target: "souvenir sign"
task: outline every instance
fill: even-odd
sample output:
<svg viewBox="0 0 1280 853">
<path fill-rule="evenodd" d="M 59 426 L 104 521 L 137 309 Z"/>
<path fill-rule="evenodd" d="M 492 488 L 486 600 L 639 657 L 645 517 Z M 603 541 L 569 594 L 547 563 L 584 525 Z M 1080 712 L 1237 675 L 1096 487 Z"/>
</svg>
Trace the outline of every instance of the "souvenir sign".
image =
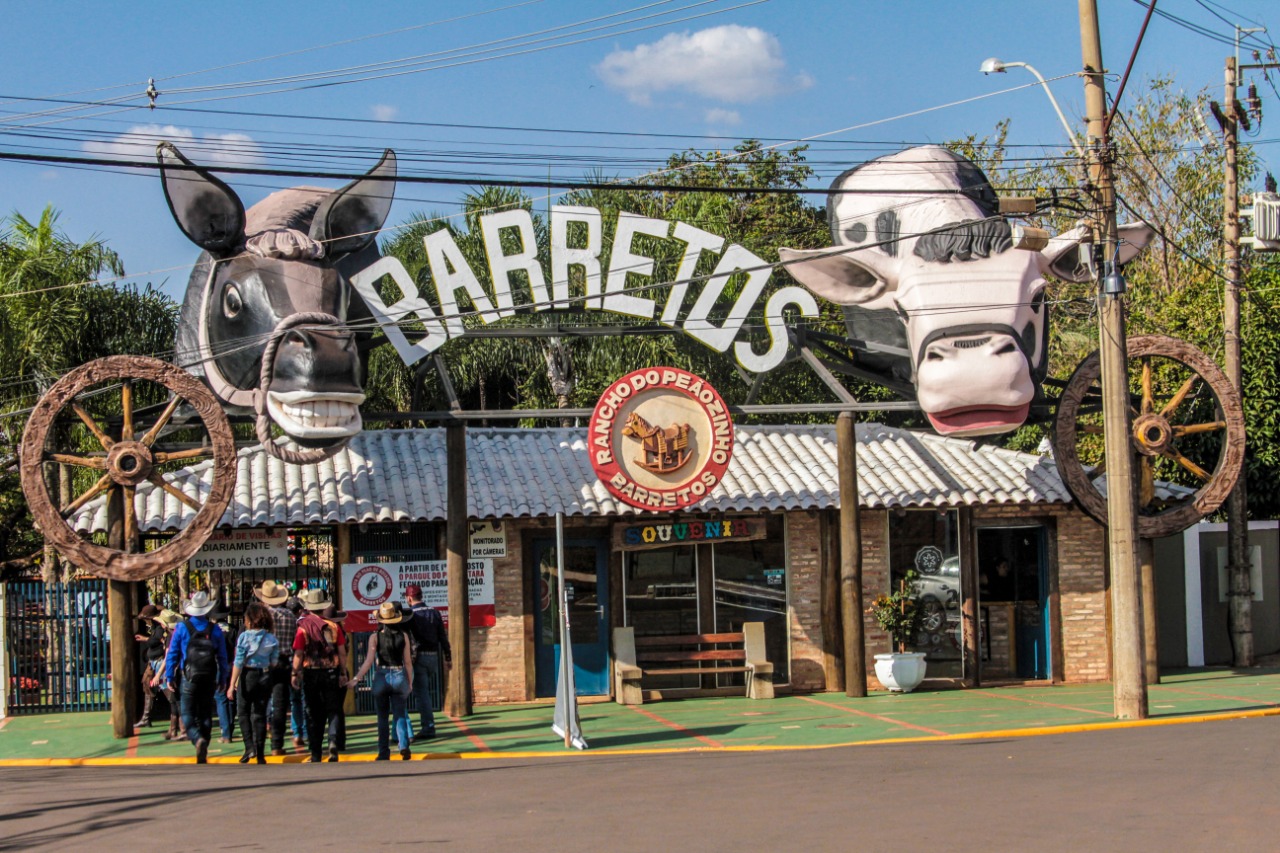
<svg viewBox="0 0 1280 853">
<path fill-rule="evenodd" d="M 656 367 L 637 370 L 619 379 L 605 390 L 595 407 L 589 425 L 588 447 L 593 470 L 612 495 L 625 503 L 641 509 L 673 511 L 698 503 L 719 485 L 725 474 L 733 451 L 734 431 L 728 408 L 717 391 L 701 377 L 676 367 Z"/>
</svg>

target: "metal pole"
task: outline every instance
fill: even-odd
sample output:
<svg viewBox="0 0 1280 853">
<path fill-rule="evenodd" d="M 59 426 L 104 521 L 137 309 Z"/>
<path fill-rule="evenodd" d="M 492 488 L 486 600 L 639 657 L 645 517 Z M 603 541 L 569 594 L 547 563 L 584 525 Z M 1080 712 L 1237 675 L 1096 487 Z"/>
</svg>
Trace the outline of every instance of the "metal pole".
<svg viewBox="0 0 1280 853">
<path fill-rule="evenodd" d="M 562 512 L 557 512 L 556 517 L 557 591 L 561 617 L 559 629 L 560 633 L 560 642 L 563 656 L 566 642 L 571 641 L 569 616 L 564 573 L 564 516 Z M 569 723 L 569 713 L 565 713 L 564 744 L 566 748 L 572 747 L 572 727 Z M 564 696 L 566 712 L 577 699 L 573 696 Z"/>
<path fill-rule="evenodd" d="M 1113 704 L 1117 719 L 1142 719 L 1148 716 L 1137 549 L 1135 481 L 1131 448 L 1127 356 L 1122 294 L 1098 287 L 1101 368 L 1108 495 L 1108 540 L 1111 575 Z M 1095 255 L 1101 273 L 1116 256 L 1117 234 L 1115 190 L 1111 170 L 1112 153 L 1105 127 L 1107 109 L 1096 0 L 1078 0 L 1084 72 L 1089 175 L 1098 208 L 1094 225 Z"/>
<path fill-rule="evenodd" d="M 837 458 L 840 501 L 840 597 L 846 696 L 864 698 L 867 694 L 862 589 L 862 562 L 857 481 L 857 447 L 855 423 L 851 412 L 840 413 L 837 419 Z"/>
<path fill-rule="evenodd" d="M 1240 330 L 1240 225 L 1238 213 L 1238 115 L 1236 107 L 1238 73 L 1236 57 L 1226 59 L 1224 113 L 1226 120 L 1223 125 L 1225 158 L 1224 181 L 1224 260 L 1225 264 L 1224 311 L 1225 371 L 1235 390 L 1243 399 Z M 1236 667 L 1253 666 L 1252 597 L 1250 563 L 1248 556 L 1248 533 L 1246 477 L 1241 475 L 1227 500 L 1229 604 L 1229 623 L 1233 652 L 1233 662 Z"/>
<path fill-rule="evenodd" d="M 471 659 L 469 645 L 469 596 L 467 572 L 469 553 L 466 447 L 466 427 L 459 423 L 446 426 L 447 484 L 447 514 L 446 529 L 449 631 L 454 663 L 450 673 L 450 682 L 445 712 L 454 717 L 470 716 L 473 710 L 472 699 Z"/>
</svg>

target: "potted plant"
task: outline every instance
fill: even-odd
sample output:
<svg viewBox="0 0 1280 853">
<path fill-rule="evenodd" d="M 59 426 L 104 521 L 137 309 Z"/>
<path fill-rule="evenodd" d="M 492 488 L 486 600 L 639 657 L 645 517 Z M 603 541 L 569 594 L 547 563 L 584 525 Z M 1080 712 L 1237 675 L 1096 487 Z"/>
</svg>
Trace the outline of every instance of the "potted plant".
<svg viewBox="0 0 1280 853">
<path fill-rule="evenodd" d="M 906 652 L 906 644 L 917 632 L 922 614 L 918 606 L 915 593 L 916 572 L 912 568 L 901 580 L 896 591 L 876 597 L 868 610 L 882 630 L 889 634 L 894 650 L 891 654 L 875 654 L 875 670 L 877 678 L 891 692 L 911 692 L 923 681 L 926 668 L 925 653 Z"/>
</svg>

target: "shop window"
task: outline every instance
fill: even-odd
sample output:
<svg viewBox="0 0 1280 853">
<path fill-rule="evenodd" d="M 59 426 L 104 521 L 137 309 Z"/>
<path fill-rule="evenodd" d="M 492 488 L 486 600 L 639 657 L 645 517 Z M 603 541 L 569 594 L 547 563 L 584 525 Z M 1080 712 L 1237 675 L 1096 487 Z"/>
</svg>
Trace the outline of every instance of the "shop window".
<svg viewBox="0 0 1280 853">
<path fill-rule="evenodd" d="M 927 653 L 929 677 L 963 677 L 963 648 L 961 606 L 963 599 L 959 550 L 959 518 L 956 510 L 909 510 L 891 514 L 889 520 L 891 583 L 896 589 L 910 569 L 914 568 L 918 576 L 915 587 L 917 605 L 922 613 L 919 631 L 908 645 L 908 651 Z"/>
<path fill-rule="evenodd" d="M 636 636 L 655 636 L 699 633 L 699 620 L 696 552 L 692 545 L 629 552 L 625 580 L 626 624 L 634 627 Z"/>
<path fill-rule="evenodd" d="M 714 582 L 716 632 L 740 632 L 744 622 L 764 622 L 767 657 L 774 665 L 774 682 L 782 684 L 789 682 L 789 670 L 785 534 L 782 516 L 768 518 L 766 539 L 719 543 L 714 546 Z"/>
</svg>

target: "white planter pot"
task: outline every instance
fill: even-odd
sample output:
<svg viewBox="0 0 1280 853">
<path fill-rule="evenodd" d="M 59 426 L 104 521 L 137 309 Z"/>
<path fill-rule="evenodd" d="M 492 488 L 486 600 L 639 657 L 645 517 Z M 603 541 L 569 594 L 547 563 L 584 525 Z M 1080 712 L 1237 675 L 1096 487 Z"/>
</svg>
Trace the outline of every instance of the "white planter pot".
<svg viewBox="0 0 1280 853">
<path fill-rule="evenodd" d="M 925 653 L 891 653 L 891 654 L 875 654 L 875 670 L 878 680 L 891 692 L 911 692 L 924 680 L 926 669 Z"/>
</svg>

